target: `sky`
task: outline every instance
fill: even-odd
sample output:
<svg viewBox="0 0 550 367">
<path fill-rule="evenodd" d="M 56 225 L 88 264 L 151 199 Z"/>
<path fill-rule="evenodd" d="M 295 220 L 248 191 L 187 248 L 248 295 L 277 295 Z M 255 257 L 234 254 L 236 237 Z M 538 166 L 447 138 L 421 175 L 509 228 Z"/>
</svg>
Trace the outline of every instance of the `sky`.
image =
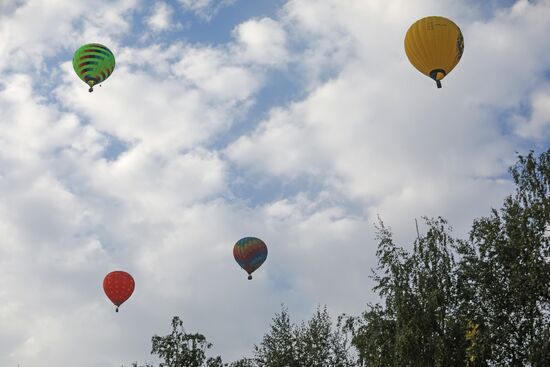
<svg viewBox="0 0 550 367">
<path fill-rule="evenodd" d="M 318 305 L 326 305 L 334 317 L 342 313 L 358 315 L 379 298 L 372 291 L 371 268 L 376 266 L 375 224 L 378 216 L 392 228 L 396 242 L 406 247 L 416 239 L 415 217 L 424 231 L 423 217 L 446 217 L 458 238 L 466 238 L 472 221 L 496 209 L 515 188 L 507 171 L 519 155 L 546 150 L 550 145 L 550 0 L 462 0 L 179 0 L 150 2 L 141 0 L 0 0 L 0 357 L 0 366 L 129 366 L 131 362 L 156 362 L 150 354 L 152 336 L 169 334 L 171 317 L 180 315 L 188 332 L 201 332 L 214 346 L 209 355 L 221 355 L 226 363 L 251 354 L 283 303 L 295 322 L 307 320 Z M 443 80 L 443 89 L 409 65 L 402 42 L 409 25 L 430 14 L 450 18 L 463 30 L 465 49 L 459 65 Z M 95 42 L 108 46 L 117 59 L 113 74 L 91 94 L 72 69 L 72 55 L 80 45 Z M 233 243 L 247 235 L 262 238 L 269 248 L 268 259 L 249 282 L 232 257 Z M 102 290 L 103 277 L 112 270 L 127 270 L 136 280 L 136 291 L 117 314 Z"/>
</svg>

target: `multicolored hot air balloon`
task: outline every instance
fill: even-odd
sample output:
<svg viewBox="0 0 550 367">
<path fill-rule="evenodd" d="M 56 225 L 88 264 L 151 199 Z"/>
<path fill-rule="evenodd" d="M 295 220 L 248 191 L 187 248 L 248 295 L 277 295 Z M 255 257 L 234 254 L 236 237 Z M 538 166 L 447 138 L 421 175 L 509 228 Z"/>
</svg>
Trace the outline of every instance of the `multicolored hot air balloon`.
<svg viewBox="0 0 550 367">
<path fill-rule="evenodd" d="M 447 18 L 436 16 L 430 16 L 421 19 L 414 23 L 408 30 L 404 41 L 406 54 L 410 62 L 417 70 L 435 80 L 438 88 L 441 88 L 441 81 L 458 63 L 462 56 L 464 47 L 464 40 L 460 28 L 453 22 Z"/>
<path fill-rule="evenodd" d="M 241 239 L 234 245 L 233 252 L 234 257 L 240 267 L 244 269 L 249 274 L 247 279 L 251 280 L 252 276 L 251 274 L 263 264 L 267 257 L 268 252 L 266 244 L 260 239 L 253 237 L 246 237 Z"/>
<path fill-rule="evenodd" d="M 80 47 L 75 53 L 73 59 L 73 67 L 78 77 L 90 86 L 89 92 L 93 92 L 93 86 L 102 82 L 110 76 L 115 67 L 115 59 L 113 54 L 106 46 L 96 43 L 91 43 Z"/>
<path fill-rule="evenodd" d="M 116 313 L 120 305 L 130 298 L 135 288 L 135 284 L 134 280 L 130 274 L 126 272 L 122 271 L 113 271 L 106 275 L 103 282 L 103 288 L 107 296 L 112 302 L 116 306 Z"/>
</svg>

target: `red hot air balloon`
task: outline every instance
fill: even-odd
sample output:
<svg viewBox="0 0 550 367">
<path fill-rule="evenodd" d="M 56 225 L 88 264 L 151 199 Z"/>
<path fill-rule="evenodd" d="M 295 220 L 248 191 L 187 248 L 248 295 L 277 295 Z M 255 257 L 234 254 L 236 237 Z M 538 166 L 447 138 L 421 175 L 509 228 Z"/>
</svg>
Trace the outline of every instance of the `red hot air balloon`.
<svg viewBox="0 0 550 367">
<path fill-rule="evenodd" d="M 122 271 L 113 271 L 106 275 L 103 282 L 103 288 L 107 296 L 112 302 L 112 303 L 117 306 L 116 311 L 118 313 L 118 307 L 128 299 L 132 294 L 134 290 L 135 286 L 134 280 L 130 274 L 126 272 Z"/>
</svg>

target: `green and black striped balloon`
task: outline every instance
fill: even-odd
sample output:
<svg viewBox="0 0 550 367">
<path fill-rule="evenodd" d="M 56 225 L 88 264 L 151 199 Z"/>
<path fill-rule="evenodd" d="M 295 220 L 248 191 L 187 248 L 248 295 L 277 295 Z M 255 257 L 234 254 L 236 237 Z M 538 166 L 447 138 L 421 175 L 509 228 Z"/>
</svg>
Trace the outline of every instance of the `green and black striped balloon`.
<svg viewBox="0 0 550 367">
<path fill-rule="evenodd" d="M 92 43 L 81 46 L 75 53 L 73 59 L 73 67 L 79 78 L 90 86 L 89 92 L 93 92 L 93 86 L 102 82 L 110 76 L 115 67 L 115 59 L 113 54 L 106 46 L 96 43 Z"/>
</svg>

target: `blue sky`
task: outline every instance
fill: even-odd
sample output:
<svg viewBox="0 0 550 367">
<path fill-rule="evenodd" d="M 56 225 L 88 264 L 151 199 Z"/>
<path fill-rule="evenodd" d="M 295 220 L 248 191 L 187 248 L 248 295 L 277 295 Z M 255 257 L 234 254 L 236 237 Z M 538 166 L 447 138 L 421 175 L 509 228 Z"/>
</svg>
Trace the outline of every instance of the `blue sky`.
<svg viewBox="0 0 550 367">
<path fill-rule="evenodd" d="M 370 268 L 376 265 L 374 224 L 378 215 L 393 229 L 397 242 L 407 246 L 416 238 L 414 218 L 444 216 L 459 237 L 466 236 L 473 219 L 487 214 L 514 189 L 506 169 L 516 161 L 516 153 L 541 152 L 550 146 L 550 53 L 546 36 L 550 31 L 550 1 L 459 2 L 451 0 L 332 0 L 228 1 L 188 0 L 149 2 L 138 0 L 91 0 L 85 4 L 64 0 L 2 1 L 0 9 L 0 270 L 0 366 L 128 366 L 133 361 L 155 361 L 149 354 L 151 335 L 168 333 L 172 315 L 181 315 L 188 330 L 203 332 L 226 362 L 250 355 L 283 302 L 296 322 L 308 318 L 317 305 L 326 305 L 332 314 L 358 314 L 378 298 L 371 290 Z M 403 38 L 410 24 L 427 15 L 443 15 L 456 21 L 466 38 L 462 62 L 443 80 L 442 90 L 410 65 L 403 50 Z M 105 43 L 114 53 L 118 64 L 113 74 L 91 94 L 72 70 L 71 59 L 75 49 L 87 42 Z M 232 258 L 232 244 L 245 235 L 262 238 L 269 246 L 269 257 L 250 283 Z M 118 269 L 130 272 L 136 280 L 136 292 L 117 314 L 101 288 L 104 275 Z"/>
</svg>

